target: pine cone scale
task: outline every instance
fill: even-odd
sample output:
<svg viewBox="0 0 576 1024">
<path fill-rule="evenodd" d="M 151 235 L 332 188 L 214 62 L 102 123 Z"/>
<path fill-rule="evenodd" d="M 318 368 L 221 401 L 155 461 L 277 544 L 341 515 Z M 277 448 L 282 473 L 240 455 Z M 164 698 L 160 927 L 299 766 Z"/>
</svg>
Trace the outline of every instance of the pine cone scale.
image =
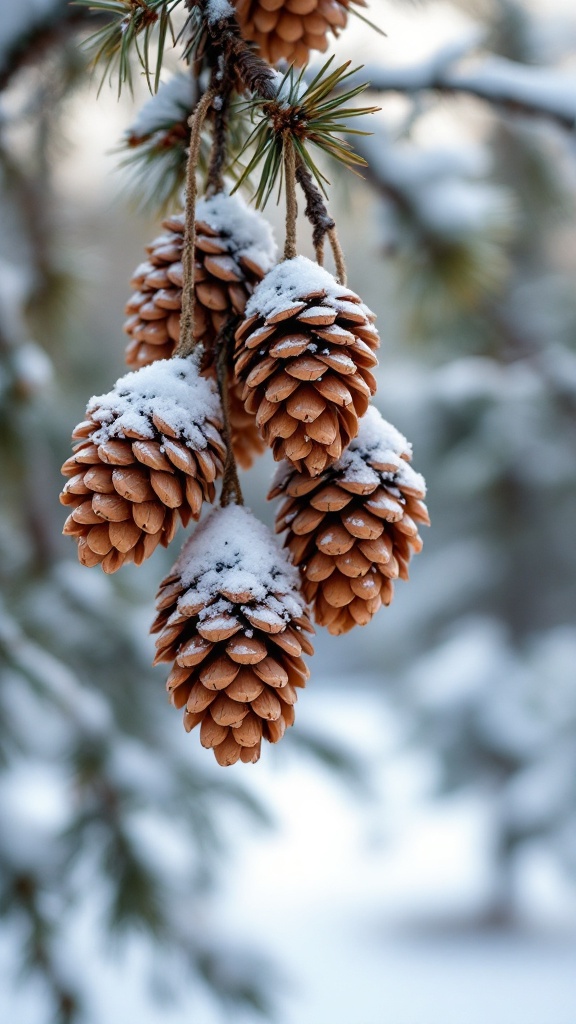
<svg viewBox="0 0 576 1024">
<path fill-rule="evenodd" d="M 357 343 L 354 322 L 371 326 L 371 314 L 354 294 L 336 283 L 328 273 L 301 256 L 278 266 L 256 290 L 247 308 L 248 317 L 236 332 L 235 368 L 238 379 L 244 383 L 243 395 L 246 409 L 256 414 L 256 424 L 272 448 L 276 460 L 287 459 L 299 470 L 306 469 L 311 476 L 317 476 L 338 457 L 358 430 L 358 420 L 366 410 L 371 393 L 375 390 L 375 381 L 367 367 L 375 365 L 376 359 L 372 351 L 362 352 L 361 364 L 355 361 Z M 337 350 L 332 350 L 330 339 L 336 339 Z"/>
<path fill-rule="evenodd" d="M 297 689 L 305 685 L 307 671 L 302 660 L 303 651 L 312 653 L 312 646 L 303 633 L 312 629 L 300 603 L 287 591 L 277 568 L 278 552 L 272 548 L 267 586 L 271 588 L 263 599 L 259 582 L 257 600 L 248 564 L 254 557 L 252 546 L 241 547 L 239 526 L 247 525 L 245 510 L 234 507 L 215 512 L 190 541 L 191 560 L 187 561 L 184 549 L 180 571 L 170 575 L 160 589 L 159 612 L 151 631 L 159 633 L 156 660 L 176 663 L 166 684 L 173 705 L 184 709 L 184 725 L 188 731 L 200 724 L 200 743 L 213 749 L 219 764 L 231 764 L 240 759 L 251 763 L 258 759 L 262 737 L 275 743 L 293 721 Z M 232 523 L 234 542 L 226 536 L 221 558 L 221 579 L 214 583 L 214 575 L 210 576 L 212 590 L 207 598 L 205 573 L 208 565 L 204 552 L 222 541 L 218 527 Z M 282 610 L 287 600 L 290 611 Z M 285 572 L 295 572 L 286 565 Z"/>
<path fill-rule="evenodd" d="M 354 626 L 367 624 L 382 604 L 389 604 L 393 595 L 393 579 L 407 578 L 410 556 L 422 549 L 417 524 L 430 521 L 423 500 L 425 493 L 424 480 L 407 465 L 411 450 L 404 439 L 372 409 L 361 423 L 360 433 L 344 454 L 320 479 L 311 481 L 293 468 L 282 471 L 269 496 L 287 495 L 276 516 L 278 533 L 286 530 L 285 544 L 304 575 L 303 594 L 312 605 L 316 620 L 334 634 L 346 632 Z"/>
<path fill-rule="evenodd" d="M 61 494 L 61 503 L 73 507 L 63 532 L 79 537 L 78 556 L 84 565 L 100 564 L 105 572 L 115 572 L 126 560 L 140 564 L 160 543 L 166 547 L 173 537 L 179 520 L 185 525 L 199 516 L 203 498 L 210 500 L 214 493 L 213 481 L 222 470 L 221 454 L 223 450 L 219 401 L 213 385 L 199 376 L 196 363 L 184 360 L 172 360 L 124 377 L 109 394 L 93 399 L 88 407 L 89 419 L 82 422 L 73 434 L 81 437 L 72 457 L 63 464 L 62 472 L 71 478 Z M 172 395 L 169 413 L 160 414 L 150 408 L 155 388 L 161 394 L 167 387 Z M 191 416 L 188 407 L 196 404 L 198 412 Z M 202 403 L 206 403 L 207 412 L 202 413 Z"/>
<path fill-rule="evenodd" d="M 270 231 L 263 218 L 248 209 L 239 197 L 219 194 L 198 202 L 195 239 L 195 277 L 194 338 L 209 350 L 218 332 L 232 315 L 242 316 L 250 295 L 274 261 L 275 249 Z M 131 284 L 137 290 L 126 305 L 127 320 L 124 329 L 131 339 L 126 350 L 126 362 L 133 368 L 143 367 L 157 360 L 171 357 L 180 339 L 180 320 L 183 278 L 182 254 L 184 233 L 184 214 L 176 214 L 162 222 L 165 233 L 148 245 L 148 259 L 136 269 Z M 231 387 L 230 422 L 233 448 L 241 467 L 248 468 L 265 447 L 252 418 L 242 407 L 238 386 L 234 382 Z"/>
</svg>

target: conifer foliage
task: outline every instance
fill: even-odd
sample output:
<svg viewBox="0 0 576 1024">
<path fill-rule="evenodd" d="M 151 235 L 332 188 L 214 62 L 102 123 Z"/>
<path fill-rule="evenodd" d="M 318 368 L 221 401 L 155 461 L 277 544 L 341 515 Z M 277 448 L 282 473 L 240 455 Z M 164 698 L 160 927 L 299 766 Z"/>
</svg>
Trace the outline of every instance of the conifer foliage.
<svg viewBox="0 0 576 1024">
<path fill-rule="evenodd" d="M 294 720 L 294 703 L 309 674 L 301 655 L 313 653 L 308 603 L 317 622 L 336 634 L 366 623 L 392 596 L 392 578 L 406 577 L 409 555 L 422 547 L 415 522 L 427 522 L 424 481 L 408 467 L 409 445 L 387 424 L 388 451 L 353 445 L 360 435 L 370 438 L 379 419 L 369 402 L 377 389 L 373 374 L 379 342 L 374 315 L 347 284 L 344 255 L 325 202 L 327 179 L 315 162 L 316 149 L 352 168 L 365 162 L 341 136 L 366 133 L 347 127 L 346 119 L 374 110 L 347 106 L 365 86 L 348 87 L 349 65 L 334 69 L 330 59 L 315 77 L 293 69 L 306 63 L 310 50 L 326 48 L 327 33 L 346 26 L 348 3 L 337 0 L 232 5 L 225 0 L 195 0 L 180 33 L 184 60 L 195 67 L 195 104 L 187 111 L 184 207 L 172 209 L 134 274 L 128 306 L 126 362 L 133 369 L 106 394 L 89 400 L 86 420 L 73 431 L 74 451 L 61 470 L 68 478 L 60 500 L 71 509 L 63 531 L 76 538 L 80 562 L 114 574 L 125 562 L 141 563 L 159 544 L 170 545 L 179 526 L 200 518 L 204 502 L 215 504 L 220 479 L 219 506 L 191 536 L 158 594 L 157 660 L 173 663 L 166 687 L 173 705 L 183 709 L 186 730 L 199 726 L 200 739 L 222 765 L 259 760 L 262 738 L 275 743 Z M 117 68 L 119 85 L 130 81 L 131 50 L 138 55 L 153 90 L 158 86 L 166 40 L 178 7 L 176 2 L 94 3 L 88 5 L 108 16 L 94 38 L 96 60 L 111 74 Z M 286 489 L 290 499 L 277 518 L 278 529 L 288 528 L 287 560 L 265 528 L 244 506 L 235 461 L 246 467 L 268 445 L 283 468 L 275 494 Z M 285 244 L 279 263 L 270 227 L 261 211 L 277 184 L 285 197 Z M 298 186 L 303 195 L 317 261 L 299 255 L 296 230 Z M 254 209 L 236 191 L 249 184 L 257 176 Z M 323 266 L 326 241 L 334 255 L 335 277 Z M 284 74 L 271 65 L 283 57 L 293 62 Z M 226 169 L 235 169 L 236 183 L 231 192 Z M 157 54 L 156 68 L 150 68 L 153 37 Z"/>
</svg>

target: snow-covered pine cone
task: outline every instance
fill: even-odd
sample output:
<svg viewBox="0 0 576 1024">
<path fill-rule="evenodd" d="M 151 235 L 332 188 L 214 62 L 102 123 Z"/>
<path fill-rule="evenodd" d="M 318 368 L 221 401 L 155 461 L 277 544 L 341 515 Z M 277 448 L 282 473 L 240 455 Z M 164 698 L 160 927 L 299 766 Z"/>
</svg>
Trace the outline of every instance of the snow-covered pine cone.
<svg viewBox="0 0 576 1024">
<path fill-rule="evenodd" d="M 220 193 L 210 198 L 200 200 L 196 207 L 194 337 L 208 348 L 221 327 L 233 313 L 242 315 L 249 297 L 257 284 L 275 263 L 276 248 L 271 229 L 264 217 L 248 207 L 240 196 Z M 181 259 L 184 239 L 184 212 L 172 215 L 162 223 L 166 231 L 149 245 L 147 260 L 136 269 L 130 285 L 136 290 L 126 306 L 127 319 L 124 329 L 131 339 L 126 350 L 126 362 L 133 370 L 161 358 L 170 358 L 179 340 L 183 271 Z"/>
<path fill-rule="evenodd" d="M 221 193 L 197 204 L 195 251 L 195 338 L 201 338 L 208 349 L 222 323 L 232 314 L 243 314 L 249 295 L 276 259 L 276 247 L 270 226 L 260 214 L 249 208 L 240 196 Z M 184 213 L 175 215 L 162 223 L 167 232 L 148 247 L 149 259 L 137 269 L 131 283 L 137 290 L 125 309 L 130 315 L 124 328 L 131 338 L 126 350 L 126 362 L 134 369 L 172 355 L 179 339 L 182 292 L 182 252 L 184 232 Z M 232 444 L 236 459 L 242 468 L 249 468 L 255 458 L 264 451 L 265 445 L 255 424 L 255 418 L 245 412 L 241 398 L 242 388 L 236 381 L 230 384 L 230 423 Z"/>
<path fill-rule="evenodd" d="M 365 412 L 377 385 L 370 369 L 378 363 L 374 351 L 379 343 L 373 315 L 354 292 L 338 283 L 330 273 L 305 257 L 299 256 L 278 264 L 256 289 L 246 308 L 246 318 L 236 332 L 235 369 L 237 378 L 244 383 L 243 395 L 247 412 L 256 415 L 256 423 L 265 439 L 271 445 L 276 461 L 286 459 L 300 472 L 316 477 L 340 456 L 358 430 L 359 419 Z"/>
<path fill-rule="evenodd" d="M 365 7 L 364 0 L 235 0 L 236 11 L 242 34 L 245 38 L 258 44 L 260 54 L 268 63 L 275 64 L 283 59 L 300 67 L 308 63 L 311 50 L 325 51 L 329 44 L 328 34 L 330 30 L 336 37 L 347 24 L 348 11 L 352 2 Z"/>
<path fill-rule="evenodd" d="M 64 505 L 73 507 L 62 532 L 78 538 L 78 559 L 86 566 L 101 564 L 105 572 L 113 573 L 125 562 L 141 563 L 160 544 L 166 546 L 172 540 L 180 519 L 185 527 L 192 518 L 199 519 L 203 501 L 215 500 L 214 480 L 222 473 L 225 448 L 221 435 L 222 417 L 220 402 L 215 383 L 198 373 L 199 356 L 162 360 L 122 377 L 108 394 L 92 398 L 87 407 L 87 419 L 78 425 L 72 435 L 77 442 L 73 455 L 63 464 L 62 473 L 69 478 L 59 498 Z"/>
<path fill-rule="evenodd" d="M 245 508 L 233 505 L 212 511 L 185 546 L 171 574 L 162 583 L 158 597 L 158 614 L 151 631 L 158 634 L 156 662 L 175 662 L 166 685 L 173 705 L 184 709 L 184 724 L 187 732 L 199 724 L 201 745 L 212 748 L 220 765 L 258 761 L 262 738 L 276 743 L 293 720 L 298 688 L 304 687 L 309 673 L 301 655 L 314 653 L 306 633 L 313 632 L 299 589 L 299 573 L 287 560 L 266 527 Z"/>
<path fill-rule="evenodd" d="M 374 407 L 370 407 L 360 424 L 360 431 L 340 460 L 319 478 L 314 480 L 286 465 L 280 467 L 269 497 L 287 496 L 276 517 L 276 532 L 287 531 L 284 543 L 303 575 L 303 593 L 313 609 L 315 620 L 336 635 L 369 622 L 382 604 L 387 605 L 392 601 L 394 578 L 408 579 L 408 563 L 413 552 L 420 552 L 422 544 L 417 525 L 430 523 L 424 500 L 426 490 L 424 479 L 409 466 L 411 446 L 397 430 L 383 419 Z"/>
</svg>

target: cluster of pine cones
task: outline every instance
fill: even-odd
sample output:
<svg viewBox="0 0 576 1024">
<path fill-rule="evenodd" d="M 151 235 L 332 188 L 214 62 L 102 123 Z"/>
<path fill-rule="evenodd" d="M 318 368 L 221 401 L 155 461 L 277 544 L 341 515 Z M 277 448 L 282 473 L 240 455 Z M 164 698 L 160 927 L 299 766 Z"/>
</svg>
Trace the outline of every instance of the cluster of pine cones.
<svg viewBox="0 0 576 1024">
<path fill-rule="evenodd" d="M 141 563 L 159 545 L 168 546 L 179 526 L 200 518 L 204 502 L 213 503 L 230 444 L 237 461 L 246 468 L 268 444 L 280 466 L 270 497 L 284 496 L 276 520 L 276 532 L 285 533 L 283 553 L 265 527 L 238 504 L 212 510 L 191 536 L 158 594 L 157 660 L 172 664 L 167 686 L 173 705 L 183 709 L 186 730 L 199 726 L 202 745 L 212 747 L 219 764 L 258 760 L 262 737 L 275 743 L 294 720 L 294 703 L 309 674 L 301 655 L 311 654 L 309 605 L 317 622 L 336 635 L 369 622 L 380 606 L 391 602 L 395 578 L 407 578 L 409 558 L 422 547 L 417 525 L 428 522 L 423 478 L 410 467 L 410 444 L 369 404 L 377 386 L 373 375 L 378 339 L 373 315 L 356 294 L 318 265 L 301 256 L 275 264 L 276 253 L 268 223 L 238 197 L 220 193 L 199 203 L 196 218 L 194 299 L 196 348 L 192 356 L 178 356 L 182 286 L 183 215 L 170 216 L 133 278 L 134 293 L 128 304 L 126 363 L 133 369 L 107 394 L 90 399 L 85 420 L 74 430 L 74 452 L 62 468 L 68 479 L 60 499 L 71 510 L 63 531 L 77 538 L 80 562 L 113 573 L 126 562 Z M 216 336 L 233 317 L 237 320 L 227 396 L 220 396 L 214 369 Z M 229 422 L 227 432 L 220 398 L 226 399 Z"/>
</svg>

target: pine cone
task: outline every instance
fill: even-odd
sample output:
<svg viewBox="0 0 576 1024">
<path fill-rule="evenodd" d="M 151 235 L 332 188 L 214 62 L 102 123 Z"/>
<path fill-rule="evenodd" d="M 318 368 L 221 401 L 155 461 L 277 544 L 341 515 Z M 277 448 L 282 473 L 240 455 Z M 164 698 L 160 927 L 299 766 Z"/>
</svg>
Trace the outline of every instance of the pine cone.
<svg viewBox="0 0 576 1024">
<path fill-rule="evenodd" d="M 158 634 L 156 663 L 175 661 L 166 685 L 173 705 L 184 709 L 184 724 L 187 732 L 199 724 L 201 745 L 212 748 L 220 765 L 258 761 L 262 737 L 275 743 L 293 722 L 297 688 L 304 687 L 309 674 L 301 655 L 314 653 L 306 632 L 313 632 L 298 590 L 298 574 L 283 556 L 266 527 L 247 510 L 235 505 L 213 511 L 188 541 L 171 574 L 162 583 L 158 597 L 158 615 L 150 631 Z"/>
<path fill-rule="evenodd" d="M 158 361 L 120 379 L 110 393 L 92 398 L 87 408 L 87 420 L 76 426 L 74 455 L 63 464 L 62 473 L 69 478 L 60 497 L 62 503 L 73 507 L 62 532 L 78 537 L 78 559 L 86 566 L 101 564 L 105 572 L 113 573 L 126 561 L 143 562 L 160 543 L 166 547 L 173 537 L 180 519 L 185 527 L 191 518 L 199 519 L 203 500 L 214 501 L 214 481 L 222 472 L 225 449 L 220 433 L 222 423 L 219 397 L 214 382 L 198 374 L 198 357 Z"/>
<path fill-rule="evenodd" d="M 221 327 L 233 313 L 242 315 L 247 301 L 255 286 L 275 262 L 276 248 L 269 225 L 261 215 L 249 208 L 240 196 L 221 193 L 207 199 L 202 199 L 197 203 L 195 249 L 195 338 L 208 348 Z M 148 248 L 148 258 L 136 271 L 130 285 L 137 290 L 125 307 L 129 317 L 124 328 L 131 339 L 126 349 L 126 363 L 135 369 L 161 358 L 170 358 L 179 340 L 183 271 L 181 259 L 184 236 L 184 213 L 174 215 L 163 222 L 166 233 L 155 239 Z"/>
<path fill-rule="evenodd" d="M 247 412 L 256 415 L 256 424 L 272 448 L 276 461 L 287 459 L 298 471 L 316 477 L 338 459 L 358 430 L 359 419 L 366 412 L 371 394 L 376 391 L 376 382 L 370 370 L 377 362 L 374 352 L 379 343 L 373 315 L 354 293 L 337 283 L 328 272 L 302 255 L 276 265 L 256 289 L 246 308 L 246 319 L 236 331 L 235 370 L 238 379 L 245 383 L 243 395 Z"/>
<path fill-rule="evenodd" d="M 276 64 L 282 59 L 301 67 L 309 62 L 311 50 L 325 51 L 329 45 L 328 34 L 330 30 L 336 37 L 347 24 L 348 10 L 352 2 L 365 6 L 364 0 L 235 0 L 237 16 L 243 37 L 258 44 L 260 54 L 269 64 Z"/>
<path fill-rule="evenodd" d="M 243 385 L 236 381 L 231 381 L 229 388 L 229 405 L 230 439 L 236 461 L 244 469 L 248 469 L 252 466 L 254 459 L 264 452 L 266 445 L 257 428 L 254 415 L 246 412 L 242 399 Z"/>
<path fill-rule="evenodd" d="M 361 421 L 359 433 L 341 459 L 315 481 L 286 465 L 280 468 L 269 498 L 283 494 L 288 495 L 276 518 L 276 532 L 287 530 L 285 541 L 294 562 L 304 573 L 303 594 L 313 607 L 315 620 L 335 635 L 347 632 L 356 625 L 367 624 L 382 604 L 389 605 L 393 596 L 393 579 L 408 579 L 408 565 L 412 552 L 419 552 L 423 546 L 416 523 L 430 524 L 425 503 L 425 481 L 410 467 L 411 445 L 372 406 Z"/>
</svg>

